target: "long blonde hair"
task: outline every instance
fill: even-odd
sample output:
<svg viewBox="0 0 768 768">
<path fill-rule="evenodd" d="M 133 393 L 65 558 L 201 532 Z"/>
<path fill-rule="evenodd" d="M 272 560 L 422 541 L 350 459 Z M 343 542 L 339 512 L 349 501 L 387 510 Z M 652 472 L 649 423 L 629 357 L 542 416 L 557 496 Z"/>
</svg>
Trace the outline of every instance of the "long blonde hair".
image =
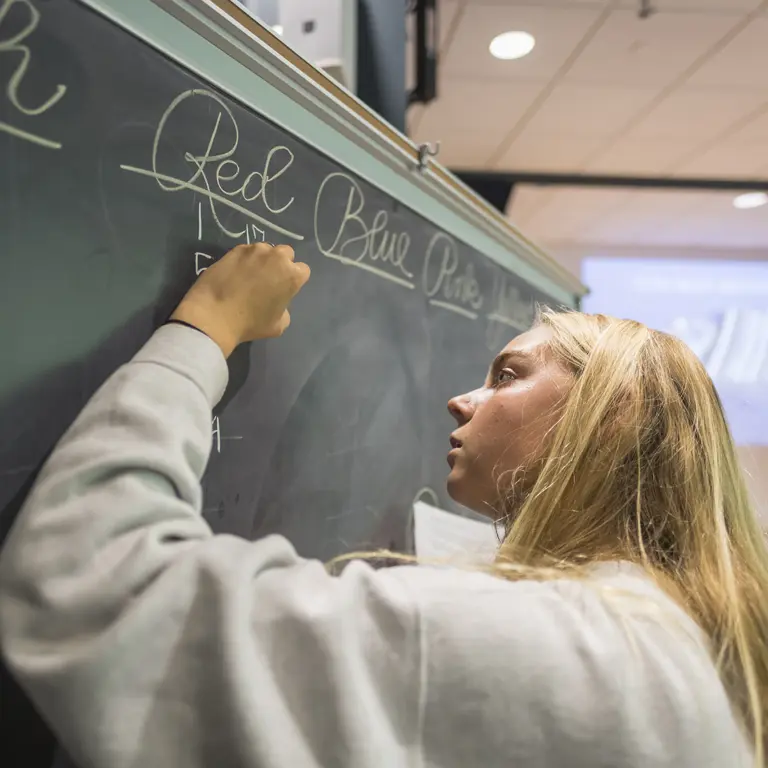
<svg viewBox="0 0 768 768">
<path fill-rule="evenodd" d="M 768 661 L 768 549 L 751 504 L 720 399 L 703 365 L 682 341 L 636 322 L 597 315 L 543 310 L 538 321 L 553 332 L 549 347 L 556 360 L 573 374 L 573 383 L 563 400 L 561 416 L 530 466 L 517 473 L 499 475 L 504 519 L 505 530 L 494 564 L 477 568 L 509 580 L 588 577 L 590 566 L 599 561 L 624 560 L 639 564 L 702 628 L 709 638 L 722 681 L 741 720 L 754 739 L 755 765 L 764 768 L 768 749 Z M 336 558 L 334 564 L 361 557 L 387 562 L 417 562 L 417 558 L 390 552 L 356 553 Z"/>
<path fill-rule="evenodd" d="M 753 734 L 757 765 L 764 766 L 768 739 L 768 618 L 768 549 L 751 504 L 719 397 L 703 365 L 682 341 L 636 322 L 595 315 L 543 311 L 538 322 L 552 330 L 551 353 L 574 377 L 573 385 L 565 399 L 561 416 L 544 446 L 535 480 L 510 515 L 498 553 L 497 574 L 507 578 L 545 578 L 555 571 L 576 572 L 595 561 L 621 559 L 639 563 L 686 610 L 710 638 L 722 680 L 747 729 Z"/>
</svg>

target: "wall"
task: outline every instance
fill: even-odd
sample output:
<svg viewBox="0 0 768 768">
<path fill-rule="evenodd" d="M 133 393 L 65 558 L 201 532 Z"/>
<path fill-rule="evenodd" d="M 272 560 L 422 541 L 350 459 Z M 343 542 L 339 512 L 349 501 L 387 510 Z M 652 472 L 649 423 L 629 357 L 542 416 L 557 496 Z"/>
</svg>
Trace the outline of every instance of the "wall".
<svg viewBox="0 0 768 768">
<path fill-rule="evenodd" d="M 235 0 L 239 2 L 264 23 L 271 26 L 279 23 L 279 0 Z"/>
</svg>

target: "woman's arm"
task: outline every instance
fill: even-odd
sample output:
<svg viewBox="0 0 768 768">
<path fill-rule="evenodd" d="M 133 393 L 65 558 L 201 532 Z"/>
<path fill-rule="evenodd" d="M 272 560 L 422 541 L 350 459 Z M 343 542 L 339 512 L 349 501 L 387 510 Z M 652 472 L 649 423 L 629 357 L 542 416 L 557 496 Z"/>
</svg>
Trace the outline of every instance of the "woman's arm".
<svg viewBox="0 0 768 768">
<path fill-rule="evenodd" d="M 83 765 L 108 767 L 351 765 L 358 766 L 403 762 L 417 747 L 419 656 L 414 612 L 397 580 L 357 563 L 333 579 L 319 563 L 303 561 L 281 536 L 252 543 L 232 536 L 214 536 L 200 515 L 200 484 L 211 444 L 211 410 L 226 385 L 225 345 L 178 324 L 160 329 L 137 356 L 109 379 L 60 442 L 43 469 L 0 557 L 0 639 L 9 665 L 72 756 Z M 260 335 L 256 324 L 244 332 L 214 321 L 205 330 L 218 340 Z M 288 298 L 274 301 L 268 319 L 282 318 Z M 206 325 L 200 302 L 180 305 Z M 241 262 L 232 271 L 240 284 L 248 281 Z M 245 263 L 245 270 L 268 269 L 270 265 Z M 286 326 L 270 325 L 276 334 Z"/>
</svg>

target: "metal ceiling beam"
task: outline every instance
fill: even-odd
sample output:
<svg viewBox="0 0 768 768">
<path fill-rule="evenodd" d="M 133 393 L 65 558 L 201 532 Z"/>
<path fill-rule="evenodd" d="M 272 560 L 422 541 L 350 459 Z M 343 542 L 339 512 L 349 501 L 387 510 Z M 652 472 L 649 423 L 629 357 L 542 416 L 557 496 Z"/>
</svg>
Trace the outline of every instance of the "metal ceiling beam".
<svg viewBox="0 0 768 768">
<path fill-rule="evenodd" d="M 463 182 L 495 208 L 502 213 L 506 213 L 507 208 L 509 201 L 514 189 L 514 184 L 505 179 L 479 174 L 466 174 L 462 172 L 455 173 Z"/>
<path fill-rule="evenodd" d="M 490 171 L 461 171 L 454 172 L 470 186 L 489 183 L 526 184 L 549 186 L 611 187 L 618 188 L 737 192 L 759 191 L 768 192 L 768 179 L 734 179 L 604 175 L 569 173 L 553 173 Z"/>
</svg>

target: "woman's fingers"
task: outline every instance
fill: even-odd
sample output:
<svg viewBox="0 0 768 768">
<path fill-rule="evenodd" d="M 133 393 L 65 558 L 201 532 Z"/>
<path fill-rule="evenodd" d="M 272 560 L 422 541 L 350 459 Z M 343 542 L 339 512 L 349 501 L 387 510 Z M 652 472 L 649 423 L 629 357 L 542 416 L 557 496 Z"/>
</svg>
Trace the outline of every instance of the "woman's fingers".
<svg viewBox="0 0 768 768">
<path fill-rule="evenodd" d="M 274 245 L 267 242 L 259 242 L 250 245 L 238 246 L 244 248 L 252 254 L 266 254 L 270 256 L 286 258 L 290 261 L 294 261 L 295 257 L 294 249 L 291 246 L 283 244 Z"/>
<path fill-rule="evenodd" d="M 275 245 L 274 248 L 274 252 L 279 255 L 287 257 L 292 263 L 295 259 L 295 253 L 293 248 L 287 245 Z"/>
<path fill-rule="evenodd" d="M 308 281 L 311 275 L 311 269 L 306 263 L 300 262 L 296 262 L 294 265 L 294 274 L 296 275 L 297 285 L 296 292 L 298 292 Z"/>
<path fill-rule="evenodd" d="M 290 323 L 288 305 L 310 278 L 310 270 L 307 264 L 295 262 L 294 249 L 286 245 L 273 246 L 266 242 L 239 245 L 202 273 L 174 313 L 174 317 L 194 325 L 214 339 L 227 356 L 242 341 L 281 335 Z"/>
</svg>

